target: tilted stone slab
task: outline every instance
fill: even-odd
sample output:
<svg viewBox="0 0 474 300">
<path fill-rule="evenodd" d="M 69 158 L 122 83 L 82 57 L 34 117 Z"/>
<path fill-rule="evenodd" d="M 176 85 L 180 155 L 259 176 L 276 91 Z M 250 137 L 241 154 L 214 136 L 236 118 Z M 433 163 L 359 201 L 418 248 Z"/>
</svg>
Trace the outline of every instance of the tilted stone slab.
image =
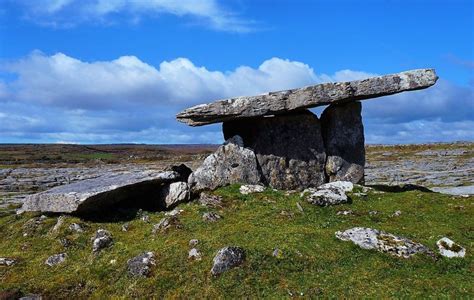
<svg viewBox="0 0 474 300">
<path fill-rule="evenodd" d="M 296 89 L 274 92 L 256 96 L 232 98 L 218 101 L 208 104 L 202 104 L 186 109 L 177 115 L 177 120 L 192 126 L 197 126 L 233 120 L 241 118 L 278 114 L 298 109 L 308 108 L 335 103 L 369 99 L 403 92 L 427 88 L 435 84 L 438 78 L 434 69 L 418 69 L 394 74 L 347 82 L 325 83 Z"/>
<path fill-rule="evenodd" d="M 127 202 L 132 206 L 153 209 L 157 209 L 166 207 L 163 197 L 160 197 L 162 188 L 167 184 L 179 180 L 182 176 L 177 172 L 173 171 L 157 172 L 148 171 L 150 172 L 137 172 L 121 174 L 108 174 L 96 178 L 80 181 L 70 184 L 56 187 L 46 191 L 29 196 L 26 198 L 22 208 L 23 211 L 35 211 L 69 213 L 78 213 L 102 211 L 117 204 Z"/>
</svg>

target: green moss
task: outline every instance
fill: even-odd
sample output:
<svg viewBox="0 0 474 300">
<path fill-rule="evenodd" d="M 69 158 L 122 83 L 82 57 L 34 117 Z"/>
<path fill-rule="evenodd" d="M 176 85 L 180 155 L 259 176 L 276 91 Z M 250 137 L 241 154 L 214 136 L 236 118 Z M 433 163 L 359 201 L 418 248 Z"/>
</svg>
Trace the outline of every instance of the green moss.
<svg viewBox="0 0 474 300">
<path fill-rule="evenodd" d="M 440 244 L 447 250 L 451 251 L 456 252 L 456 253 L 461 251 L 462 249 L 463 248 L 459 245 L 455 243 L 454 243 L 450 246 L 449 244 L 444 241 L 441 241 Z"/>
<path fill-rule="evenodd" d="M 51 298 L 109 298 L 114 297 L 137 298 L 283 298 L 296 295 L 307 297 L 394 298 L 419 297 L 470 298 L 474 293 L 470 280 L 474 266 L 471 255 L 457 261 L 441 258 L 436 262 L 426 255 L 417 255 L 409 259 L 401 259 L 382 253 L 360 249 L 351 243 L 335 239 L 334 232 L 357 226 L 375 228 L 415 240 L 434 250 L 439 236 L 450 236 L 462 245 L 471 245 L 474 238 L 473 197 L 461 198 L 417 191 L 389 192 L 378 194 L 370 192 L 363 198 L 354 197 L 352 204 L 321 208 L 302 201 L 297 194 L 288 196 L 281 192 L 268 189 L 263 193 L 244 196 L 239 194 L 237 184 L 214 192 L 224 198 L 222 209 L 209 209 L 196 203 L 181 205 L 181 228 L 172 228 L 162 233 L 152 234 L 152 227 L 164 216 L 164 212 L 149 213 L 150 222 L 146 223 L 138 218 L 117 217 L 114 221 L 93 222 L 69 216 L 59 231 L 53 234 L 51 230 L 56 223 L 56 216 L 50 216 L 38 224 L 29 220 L 39 217 L 39 214 L 8 215 L 0 217 L 0 257 L 15 257 L 19 262 L 11 267 L 0 267 L 0 291 L 20 289 L 22 293 L 38 293 Z M 218 249 L 230 245 L 243 247 L 248 254 L 244 264 L 215 278 L 210 275 L 212 260 Z M 126 264 L 128 259 L 145 251 L 153 251 L 157 255 L 152 277 L 136 279 L 127 275 Z M 90 239 L 99 227 L 112 232 L 115 244 L 96 255 L 92 253 Z M 54 267 L 47 267 L 44 262 L 48 256 L 63 252 L 69 254 L 66 263 Z M 192 261 L 187 258 L 190 239 L 199 239 L 197 247 L 202 253 L 202 261 Z M 224 217 L 214 224 L 202 221 L 202 213 L 213 210 Z M 78 233 L 67 229 L 74 222 L 82 224 L 86 232 Z M 336 215 L 338 210 L 353 210 L 353 215 Z M 131 224 L 128 232 L 123 232 L 120 227 L 125 223 Z M 390 217 L 396 209 L 403 212 L 398 218 Z M 380 212 L 375 219 L 367 213 L 373 210 Z M 60 240 L 67 240 L 71 246 L 64 248 Z M 277 258 L 272 255 L 277 247 L 281 252 Z M 296 207 L 298 201 L 303 208 L 303 213 Z M 465 206 L 463 210 L 455 209 L 460 205 Z"/>
</svg>

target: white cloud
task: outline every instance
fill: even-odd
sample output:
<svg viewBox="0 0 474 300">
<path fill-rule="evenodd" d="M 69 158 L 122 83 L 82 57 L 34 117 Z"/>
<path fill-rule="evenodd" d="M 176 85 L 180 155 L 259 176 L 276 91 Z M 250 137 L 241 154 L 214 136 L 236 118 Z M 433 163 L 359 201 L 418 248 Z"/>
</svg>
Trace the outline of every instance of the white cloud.
<svg viewBox="0 0 474 300">
<path fill-rule="evenodd" d="M 66 27 L 74 26 L 80 23 L 95 21 L 95 22 L 108 23 L 119 21 L 118 15 L 122 15 L 126 19 L 136 22 L 145 17 L 154 17 L 163 14 L 171 14 L 180 17 L 192 17 L 196 21 L 203 23 L 212 29 L 224 31 L 243 32 L 248 32 L 253 30 L 251 21 L 245 20 L 241 18 L 234 13 L 224 8 L 215 0 L 103 0 L 38 0 L 34 1 L 26 0 L 20 0 L 19 2 L 25 10 L 27 18 L 40 24 L 53 26 Z"/>
<path fill-rule="evenodd" d="M 271 91 L 299 87 L 325 81 L 341 81 L 365 78 L 376 74 L 361 71 L 343 70 L 330 75 L 317 73 L 308 64 L 277 58 L 268 59 L 257 67 L 241 66 L 229 71 L 217 71 L 194 65 L 189 59 L 183 58 L 163 62 L 157 67 L 148 64 L 133 56 L 125 56 L 109 61 L 84 62 L 61 53 L 49 56 L 37 51 L 26 57 L 1 67 L 9 74 L 9 81 L 0 82 L 0 142 L 24 141 L 37 142 L 69 141 L 87 143 L 135 142 L 148 143 L 201 143 L 220 142 L 222 136 L 218 125 L 190 128 L 175 121 L 175 116 L 181 109 L 196 104 L 239 95 L 253 95 Z M 367 141 L 373 143 L 392 143 L 461 140 L 474 140 L 474 134 L 470 127 L 474 122 L 474 90 L 472 86 L 460 86 L 441 79 L 436 85 L 426 90 L 404 93 L 363 102 L 363 114 Z"/>
</svg>

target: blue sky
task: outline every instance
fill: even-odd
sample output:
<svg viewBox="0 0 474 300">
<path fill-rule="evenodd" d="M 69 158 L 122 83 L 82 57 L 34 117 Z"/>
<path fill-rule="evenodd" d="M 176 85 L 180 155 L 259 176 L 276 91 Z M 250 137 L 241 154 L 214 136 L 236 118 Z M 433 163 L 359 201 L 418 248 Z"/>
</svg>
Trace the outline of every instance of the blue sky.
<svg viewBox="0 0 474 300">
<path fill-rule="evenodd" d="M 383 0 L 359 1 L 182 0 L 0 0 L 0 143 L 220 143 L 222 139 L 220 125 L 191 128 L 175 121 L 174 115 L 185 107 L 226 97 L 248 95 L 330 81 L 350 80 L 420 68 L 435 68 L 441 80 L 432 88 L 363 102 L 363 113 L 367 143 L 412 143 L 467 140 L 474 141 L 474 1 Z"/>
</svg>

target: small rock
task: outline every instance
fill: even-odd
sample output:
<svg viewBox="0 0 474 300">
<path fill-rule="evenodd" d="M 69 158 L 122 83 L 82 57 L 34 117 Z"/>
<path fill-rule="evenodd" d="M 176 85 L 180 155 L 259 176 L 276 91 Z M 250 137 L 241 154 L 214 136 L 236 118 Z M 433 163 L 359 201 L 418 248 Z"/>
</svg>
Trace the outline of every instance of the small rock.
<svg viewBox="0 0 474 300">
<path fill-rule="evenodd" d="M 178 209 L 176 208 L 170 211 L 165 213 L 165 216 L 177 216 L 181 214 L 181 213 L 185 211 L 182 209 Z"/>
<path fill-rule="evenodd" d="M 0 266 L 6 266 L 8 267 L 14 265 L 17 261 L 15 259 L 11 258 L 0 258 Z"/>
<path fill-rule="evenodd" d="M 216 255 L 213 260 L 213 265 L 211 270 L 211 274 L 215 276 L 219 275 L 224 272 L 232 268 L 236 267 L 240 265 L 244 262 L 245 258 L 245 252 L 243 248 L 237 247 L 225 247 L 220 249 Z"/>
<path fill-rule="evenodd" d="M 191 239 L 189 242 L 189 246 L 193 247 L 197 245 L 199 242 L 199 240 L 195 239 Z"/>
<path fill-rule="evenodd" d="M 380 213 L 377 211 L 369 211 L 369 215 L 376 215 Z"/>
<path fill-rule="evenodd" d="M 210 222 L 214 222 L 218 221 L 221 217 L 221 216 L 214 212 L 208 212 L 203 214 L 203 220 L 206 221 Z"/>
<path fill-rule="evenodd" d="M 390 216 L 395 217 L 396 217 L 400 216 L 402 212 L 399 210 L 396 211 Z"/>
<path fill-rule="evenodd" d="M 344 191 L 339 189 L 333 190 L 322 190 L 310 191 L 309 195 L 306 196 L 306 199 L 309 203 L 320 206 L 327 206 L 341 204 L 348 202 L 348 198 Z"/>
<path fill-rule="evenodd" d="M 133 276 L 138 277 L 148 277 L 151 273 L 151 267 L 155 265 L 155 260 L 154 258 L 155 256 L 153 252 L 145 252 L 127 261 L 127 269 L 129 273 Z"/>
<path fill-rule="evenodd" d="M 368 195 L 367 193 L 357 192 L 352 194 L 355 196 L 364 198 L 368 196 Z"/>
<path fill-rule="evenodd" d="M 92 250 L 96 253 L 109 246 L 113 243 L 113 240 L 111 235 L 108 231 L 103 229 L 99 229 L 91 240 L 93 241 Z"/>
<path fill-rule="evenodd" d="M 65 219 L 65 216 L 59 216 L 57 222 L 54 226 L 51 231 L 51 233 L 55 233 L 59 231 L 59 230 L 63 224 Z"/>
<path fill-rule="evenodd" d="M 459 257 L 464 257 L 466 252 L 465 248 L 464 248 L 457 244 L 453 241 L 446 237 L 443 237 L 443 238 L 436 242 L 439 249 L 440 254 L 443 256 L 450 258 Z"/>
<path fill-rule="evenodd" d="M 71 225 L 70 223 L 69 230 L 81 233 L 82 232 L 84 232 L 84 230 L 80 224 L 76 223 L 72 223 Z"/>
<path fill-rule="evenodd" d="M 432 252 L 428 248 L 421 244 L 412 241 L 403 237 L 396 236 L 392 234 L 381 231 L 375 229 L 358 227 L 355 227 L 342 232 L 338 230 L 335 234 L 338 239 L 345 241 L 351 241 L 355 244 L 364 249 L 374 249 L 381 252 L 388 253 L 395 256 L 407 258 L 418 253 L 425 253 L 432 256 Z"/>
<path fill-rule="evenodd" d="M 66 260 L 67 254 L 65 253 L 59 253 L 61 254 L 56 254 L 49 257 L 47 259 L 45 262 L 46 265 L 50 266 L 54 266 L 62 263 Z"/>
<path fill-rule="evenodd" d="M 129 223 L 126 223 L 122 225 L 121 229 L 123 232 L 127 232 L 128 231 L 130 226 Z"/>
<path fill-rule="evenodd" d="M 265 189 L 265 187 L 261 185 L 242 185 L 239 190 L 240 193 L 244 195 L 246 195 L 254 193 L 260 193 L 264 191 Z"/>
<path fill-rule="evenodd" d="M 201 260 L 201 254 L 199 250 L 195 248 L 192 248 L 189 252 L 188 254 L 188 258 L 191 259 L 197 260 Z"/>
<path fill-rule="evenodd" d="M 199 203 L 204 206 L 218 208 L 222 206 L 222 197 L 204 192 L 200 194 Z"/>
<path fill-rule="evenodd" d="M 18 298 L 18 300 L 42 300 L 42 296 L 37 294 L 31 294 Z"/>
<path fill-rule="evenodd" d="M 115 265 L 117 261 L 116 259 L 112 259 L 112 261 L 111 259 L 109 263 L 113 265 Z"/>
<path fill-rule="evenodd" d="M 303 207 L 299 204 L 301 203 L 297 202 L 296 205 L 299 211 L 303 213 L 304 212 Z"/>
<path fill-rule="evenodd" d="M 284 255 L 283 254 L 281 250 L 277 248 L 275 248 L 272 254 L 273 257 L 280 258 Z"/>
<path fill-rule="evenodd" d="M 150 215 L 145 214 L 141 216 L 141 220 L 146 223 L 148 223 L 150 219 L 149 216 Z"/>
<path fill-rule="evenodd" d="M 160 222 L 154 225 L 152 231 L 153 234 L 155 234 L 160 231 L 162 232 L 167 230 L 172 227 L 179 228 L 181 228 L 181 223 L 178 218 L 177 216 L 169 216 L 160 220 Z"/>
<path fill-rule="evenodd" d="M 64 237 L 62 238 L 60 238 L 59 241 L 61 245 L 65 248 L 67 248 L 71 246 L 72 244 L 70 240 L 68 238 Z"/>
<path fill-rule="evenodd" d="M 351 210 L 344 210 L 343 211 L 339 211 L 338 210 L 337 215 L 353 215 L 353 211 Z"/>
</svg>

